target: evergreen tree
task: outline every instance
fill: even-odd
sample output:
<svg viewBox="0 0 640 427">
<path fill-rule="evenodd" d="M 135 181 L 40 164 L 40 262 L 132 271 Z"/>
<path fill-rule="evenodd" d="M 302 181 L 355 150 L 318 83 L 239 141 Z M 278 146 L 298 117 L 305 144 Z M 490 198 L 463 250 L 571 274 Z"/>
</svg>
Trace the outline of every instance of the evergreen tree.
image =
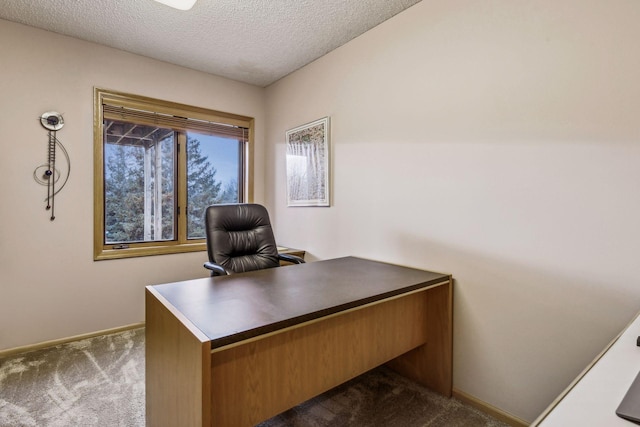
<svg viewBox="0 0 640 427">
<path fill-rule="evenodd" d="M 143 151 L 141 147 L 117 145 L 110 145 L 107 154 L 105 181 L 105 229 L 107 242 L 126 242 L 142 240 L 144 231 L 144 194 Z"/>
<path fill-rule="evenodd" d="M 187 193 L 188 197 L 187 206 L 187 222 L 188 238 L 205 238 L 204 219 L 204 213 L 207 206 L 220 203 L 220 197 L 221 183 L 216 181 L 215 176 L 217 171 L 209 161 L 207 157 L 203 156 L 200 147 L 200 141 L 194 138 L 189 137 L 187 143 Z"/>
<path fill-rule="evenodd" d="M 105 230 L 107 243 L 144 241 L 144 145 L 126 145 L 105 144 Z M 199 140 L 189 137 L 187 143 L 187 229 L 189 238 L 205 238 L 204 213 L 207 206 L 225 201 L 237 203 L 237 183 L 235 183 L 235 198 L 228 184 L 224 194 L 221 190 L 221 183 L 216 180 L 216 169 L 202 153 Z M 174 204 L 175 206 L 174 149 L 173 138 L 169 137 L 159 143 L 162 154 L 162 226 L 161 235 L 157 239 L 175 239 Z M 152 165 L 150 173 L 153 186 L 156 181 L 156 172 Z"/>
<path fill-rule="evenodd" d="M 107 243 L 119 241 L 125 237 L 122 225 L 122 215 L 123 211 L 122 206 L 122 202 L 124 198 L 124 184 L 126 177 L 126 158 L 125 147 L 118 145 L 105 145 L 106 166 L 104 183 L 105 187 L 105 238 Z"/>
<path fill-rule="evenodd" d="M 108 144 L 105 151 L 106 160 L 105 189 L 105 230 L 107 243 L 144 241 L 144 205 L 145 201 L 144 180 L 144 148 L 143 144 L 129 145 L 120 145 Z M 173 235 L 173 162 L 169 158 L 169 164 L 163 168 L 163 206 L 163 226 L 169 223 L 167 232 L 171 239 Z M 167 141 L 162 141 L 161 146 L 168 147 L 170 158 L 172 154 L 172 138 Z M 152 185 L 155 180 L 155 169 L 150 170 Z M 152 157 L 155 146 L 151 150 Z M 163 164 L 166 161 L 163 154 Z M 164 188 L 168 188 L 169 194 Z"/>
<path fill-rule="evenodd" d="M 220 199 L 220 203 L 238 203 L 238 180 L 234 179 L 226 183 L 224 190 Z"/>
</svg>

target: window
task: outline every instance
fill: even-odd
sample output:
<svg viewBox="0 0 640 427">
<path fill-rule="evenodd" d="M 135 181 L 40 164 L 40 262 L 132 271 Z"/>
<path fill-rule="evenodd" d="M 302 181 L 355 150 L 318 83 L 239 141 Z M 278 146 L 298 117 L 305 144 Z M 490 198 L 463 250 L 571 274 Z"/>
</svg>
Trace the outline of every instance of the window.
<svg viewBox="0 0 640 427">
<path fill-rule="evenodd" d="M 211 204 L 248 202 L 252 200 L 251 161 L 253 125 L 253 118 L 219 112 L 133 95 L 99 89 L 95 89 L 94 150 L 94 256 L 96 260 L 205 250 L 204 209 Z"/>
</svg>

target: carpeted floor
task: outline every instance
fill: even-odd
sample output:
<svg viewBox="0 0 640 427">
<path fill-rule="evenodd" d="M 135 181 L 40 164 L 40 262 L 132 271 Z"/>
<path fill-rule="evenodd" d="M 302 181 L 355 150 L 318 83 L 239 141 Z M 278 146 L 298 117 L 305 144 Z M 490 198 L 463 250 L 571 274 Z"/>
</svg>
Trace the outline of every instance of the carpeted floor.
<svg viewBox="0 0 640 427">
<path fill-rule="evenodd" d="M 144 409 L 145 388 L 144 379 L 144 328 L 83 340 L 7 358 L 0 360 L 0 426 L 44 426 L 59 427 L 82 426 L 145 426 Z"/>
<path fill-rule="evenodd" d="M 71 426 L 140 427 L 145 426 L 144 405 L 144 328 L 78 341 L 54 347 L 0 359 L 0 427 L 67 427 Z M 259 427 L 340 427 L 344 426 L 453 427 L 506 427 L 506 425 L 454 399 L 446 399 L 382 367 L 367 373 L 328 392 L 260 424 Z"/>
</svg>

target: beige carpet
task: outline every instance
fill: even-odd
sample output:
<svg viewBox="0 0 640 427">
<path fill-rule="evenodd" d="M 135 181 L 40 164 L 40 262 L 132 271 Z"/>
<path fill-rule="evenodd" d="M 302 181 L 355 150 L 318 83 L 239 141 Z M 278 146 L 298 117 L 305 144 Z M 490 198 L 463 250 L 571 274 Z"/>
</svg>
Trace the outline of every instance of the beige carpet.
<svg viewBox="0 0 640 427">
<path fill-rule="evenodd" d="M 144 404 L 144 328 L 102 336 L 0 359 L 0 427 L 44 426 L 61 427 L 77 426 L 126 427 L 141 427 L 145 425 Z M 506 427 L 502 423 L 454 399 L 446 399 L 384 368 L 378 368 L 311 400 L 260 424 L 260 427 L 380 426 L 417 427 L 448 427 L 467 426 Z"/>
</svg>

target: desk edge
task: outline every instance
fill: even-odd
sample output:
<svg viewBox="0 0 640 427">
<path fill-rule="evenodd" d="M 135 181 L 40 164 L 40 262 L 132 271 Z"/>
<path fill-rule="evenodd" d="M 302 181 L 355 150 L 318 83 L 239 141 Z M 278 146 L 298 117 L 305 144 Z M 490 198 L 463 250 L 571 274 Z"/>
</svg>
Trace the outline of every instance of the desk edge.
<svg viewBox="0 0 640 427">
<path fill-rule="evenodd" d="M 161 294 L 151 286 L 146 286 L 146 291 L 155 297 L 166 309 L 170 311 L 172 315 L 180 321 L 199 341 L 203 343 L 211 341 L 209 337 L 203 332 L 192 322 L 173 305 Z"/>
</svg>

